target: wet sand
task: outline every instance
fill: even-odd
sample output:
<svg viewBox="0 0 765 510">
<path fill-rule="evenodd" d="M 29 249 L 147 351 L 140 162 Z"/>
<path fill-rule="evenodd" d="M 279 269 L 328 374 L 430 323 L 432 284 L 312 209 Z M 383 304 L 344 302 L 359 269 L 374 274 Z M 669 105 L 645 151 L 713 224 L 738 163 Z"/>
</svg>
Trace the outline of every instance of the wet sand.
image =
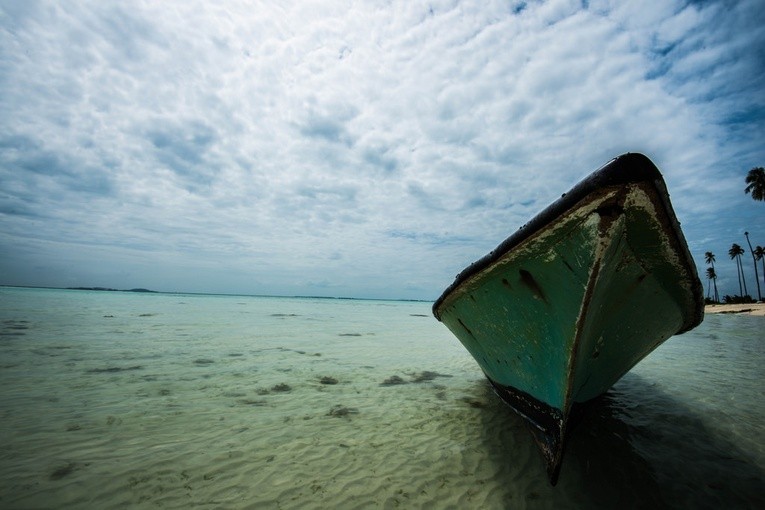
<svg viewBox="0 0 765 510">
<path fill-rule="evenodd" d="M 718 313 L 727 314 L 743 314 L 757 316 L 765 316 L 765 303 L 750 303 L 746 304 L 727 304 L 707 305 L 705 308 L 705 313 L 710 314 Z"/>
</svg>

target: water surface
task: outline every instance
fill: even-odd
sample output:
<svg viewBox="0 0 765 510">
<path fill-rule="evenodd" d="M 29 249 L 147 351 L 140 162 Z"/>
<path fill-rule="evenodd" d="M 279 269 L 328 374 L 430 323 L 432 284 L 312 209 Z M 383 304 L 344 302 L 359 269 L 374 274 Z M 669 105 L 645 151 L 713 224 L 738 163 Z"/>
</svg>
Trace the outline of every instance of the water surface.
<svg viewBox="0 0 765 510">
<path fill-rule="evenodd" d="M 153 294 L 0 288 L 0 508 L 189 508 L 644 508 L 765 508 L 765 386 L 765 319 L 756 317 L 710 315 L 696 330 L 670 339 L 624 377 L 584 419 L 571 438 L 557 487 L 549 487 L 541 458 L 522 422 L 492 392 L 476 364 L 450 332 L 430 316 L 430 303 L 406 302 Z"/>
</svg>

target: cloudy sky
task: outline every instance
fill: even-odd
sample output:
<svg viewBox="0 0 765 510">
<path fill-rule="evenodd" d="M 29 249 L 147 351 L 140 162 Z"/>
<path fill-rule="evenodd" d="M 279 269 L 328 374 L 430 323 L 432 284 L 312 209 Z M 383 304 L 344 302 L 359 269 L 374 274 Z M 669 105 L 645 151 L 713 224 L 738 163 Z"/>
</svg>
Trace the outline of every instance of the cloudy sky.
<svg viewBox="0 0 765 510">
<path fill-rule="evenodd" d="M 721 293 L 738 293 L 735 267 L 726 254 L 732 243 L 746 244 L 743 232 L 749 230 L 754 244 L 765 245 L 765 205 L 743 194 L 745 172 L 765 163 L 765 16 L 761 1 L 494 1 L 418 0 L 362 1 L 72 1 L 0 0 L 0 285 L 143 287 L 166 291 L 434 299 L 464 266 L 480 257 L 587 174 L 622 152 L 644 152 L 662 169 L 689 244 L 703 274 L 703 252 L 715 252 Z M 754 288 L 751 257 L 747 258 L 748 286 Z"/>
</svg>

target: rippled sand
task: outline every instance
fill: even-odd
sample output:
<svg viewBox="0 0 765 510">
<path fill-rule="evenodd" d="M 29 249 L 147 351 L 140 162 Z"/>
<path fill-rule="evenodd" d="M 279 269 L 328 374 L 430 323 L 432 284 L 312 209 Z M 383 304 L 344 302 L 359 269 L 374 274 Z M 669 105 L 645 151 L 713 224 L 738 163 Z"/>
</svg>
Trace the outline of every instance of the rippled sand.
<svg viewBox="0 0 765 510">
<path fill-rule="evenodd" d="M 36 306 L 7 308 L 0 327 L 0 508 L 623 508 L 765 508 L 762 383 L 764 350 L 752 317 L 722 316 L 708 321 L 697 332 L 673 339 L 624 378 L 584 419 L 571 439 L 557 487 L 549 486 L 541 459 L 522 421 L 498 400 L 468 354 L 427 313 L 427 303 L 394 304 L 262 301 L 172 301 L 101 303 L 96 299 L 68 308 L 55 299 L 43 308 L 62 307 L 60 316 Z M 734 375 L 721 371 L 736 367 Z"/>
<path fill-rule="evenodd" d="M 319 359 L 283 372 L 259 371 L 259 376 L 216 377 L 216 365 L 246 362 L 245 356 L 191 365 L 185 378 L 175 380 L 152 373 L 149 367 L 93 372 L 89 384 L 117 386 L 125 393 L 112 395 L 106 403 L 95 389 L 83 389 L 81 409 L 65 409 L 59 392 L 34 397 L 41 416 L 35 430 L 21 430 L 5 449 L 6 457 L 22 462 L 12 471 L 3 468 L 3 503 L 15 507 L 109 507 L 142 503 L 174 508 L 191 504 L 216 507 L 359 507 L 374 503 L 384 507 L 411 506 L 480 505 L 496 497 L 514 499 L 496 486 L 486 492 L 484 485 L 495 486 L 498 478 L 521 476 L 528 464 L 541 475 L 530 483 L 544 493 L 546 485 L 540 463 L 518 420 L 507 414 L 481 378 L 468 386 L 456 387 L 450 377 L 439 377 L 416 383 L 419 374 L 399 374 L 405 384 L 381 385 L 384 379 L 332 370 L 336 384 L 321 384 L 326 365 Z M 513 456 L 503 468 L 486 452 L 500 440 L 509 441 Z M 27 419 L 12 411 L 4 416 L 6 431 L 15 419 Z M 515 431 L 525 440 L 514 444 Z"/>
</svg>

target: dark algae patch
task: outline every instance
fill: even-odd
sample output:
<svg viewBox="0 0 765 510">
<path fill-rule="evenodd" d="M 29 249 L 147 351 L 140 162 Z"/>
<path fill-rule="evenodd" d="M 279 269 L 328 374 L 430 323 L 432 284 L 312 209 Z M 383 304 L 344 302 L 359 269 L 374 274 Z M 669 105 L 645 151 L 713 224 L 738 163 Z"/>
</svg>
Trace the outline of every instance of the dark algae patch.
<svg viewBox="0 0 765 510">
<path fill-rule="evenodd" d="M 397 375 L 394 375 L 384 380 L 381 384 L 381 386 L 390 386 L 404 384 L 409 382 L 416 383 L 429 382 L 440 377 L 452 377 L 451 375 L 430 371 L 424 371 L 422 372 L 407 374 L 410 378 L 410 382 Z"/>
<path fill-rule="evenodd" d="M 281 383 L 276 385 L 271 388 L 271 391 L 276 392 L 289 392 L 293 389 L 292 388 L 291 386 L 285 383 Z"/>
<path fill-rule="evenodd" d="M 127 367 L 116 367 L 96 368 L 85 371 L 88 373 L 117 373 L 127 371 L 131 371 L 143 369 L 143 366 L 139 365 Z"/>
<path fill-rule="evenodd" d="M 435 372 L 429 371 L 424 371 L 422 372 L 410 374 L 411 379 L 413 383 L 427 382 L 435 379 L 439 377 L 452 377 L 451 375 L 443 374 Z"/>
<path fill-rule="evenodd" d="M 51 472 L 49 476 L 49 480 L 53 481 L 57 481 L 62 479 L 66 477 L 85 466 L 86 465 L 70 462 L 65 465 L 57 468 Z"/>
<path fill-rule="evenodd" d="M 259 400 L 251 399 L 240 399 L 236 402 L 243 405 L 254 406 L 264 406 L 268 405 L 268 401 L 260 399 Z"/>
<path fill-rule="evenodd" d="M 215 363 L 215 361 L 210 359 L 196 359 L 193 364 L 200 366 L 204 366 L 209 365 Z"/>
<path fill-rule="evenodd" d="M 339 381 L 335 378 L 330 376 L 324 376 L 319 379 L 320 384 L 329 385 L 333 385 L 338 384 Z"/>
<path fill-rule="evenodd" d="M 384 380 L 381 384 L 381 386 L 389 386 L 405 384 L 408 382 L 404 380 L 404 379 L 397 375 L 394 375 Z"/>
<path fill-rule="evenodd" d="M 23 336 L 29 328 L 28 321 L 24 320 L 6 320 L 2 322 L 2 327 L 0 330 L 0 336 Z"/>
<path fill-rule="evenodd" d="M 352 415 L 360 413 L 357 408 L 350 408 L 345 406 L 339 405 L 334 405 L 330 410 L 327 415 L 334 417 L 349 417 Z"/>
</svg>

